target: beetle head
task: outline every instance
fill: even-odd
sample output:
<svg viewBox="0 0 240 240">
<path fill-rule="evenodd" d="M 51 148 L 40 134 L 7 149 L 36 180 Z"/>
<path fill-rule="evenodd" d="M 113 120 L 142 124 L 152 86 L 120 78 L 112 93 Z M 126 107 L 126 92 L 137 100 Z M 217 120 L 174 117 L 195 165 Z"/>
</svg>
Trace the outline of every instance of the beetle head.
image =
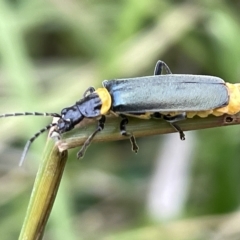
<svg viewBox="0 0 240 240">
<path fill-rule="evenodd" d="M 64 108 L 61 112 L 61 117 L 58 121 L 57 125 L 58 129 L 58 131 L 60 134 L 71 130 L 75 127 L 75 125 L 82 121 L 84 117 L 81 113 L 76 106 L 77 105 L 73 105 L 73 106 L 66 108 Z"/>
</svg>

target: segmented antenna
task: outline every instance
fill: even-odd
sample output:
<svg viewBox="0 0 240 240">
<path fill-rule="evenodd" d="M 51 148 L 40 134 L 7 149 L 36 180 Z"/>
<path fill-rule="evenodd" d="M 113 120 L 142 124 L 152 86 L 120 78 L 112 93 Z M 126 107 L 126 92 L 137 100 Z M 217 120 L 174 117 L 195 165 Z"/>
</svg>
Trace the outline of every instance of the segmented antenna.
<svg viewBox="0 0 240 240">
<path fill-rule="evenodd" d="M 27 153 L 31 145 L 36 138 L 43 133 L 48 130 L 52 127 L 57 125 L 57 123 L 52 123 L 43 128 L 39 131 L 33 135 L 34 136 L 30 138 L 27 142 L 24 148 L 19 164 L 19 166 L 22 166 L 23 163 Z"/>
<path fill-rule="evenodd" d="M 27 153 L 32 143 L 39 135 L 48 130 L 52 127 L 57 125 L 57 123 L 51 123 L 36 133 L 35 133 L 33 137 L 28 140 L 24 148 L 19 164 L 20 167 L 23 163 Z M 12 113 L 0 114 L 0 118 L 8 117 L 23 116 L 48 116 L 61 118 L 61 115 L 60 115 L 56 113 L 49 113 L 31 112 L 21 112 L 19 113 Z"/>
<path fill-rule="evenodd" d="M 47 116 L 58 117 L 62 118 L 61 117 L 59 114 L 55 113 L 47 113 L 31 112 L 22 112 L 20 113 L 12 113 L 0 114 L 0 118 L 7 117 L 23 116 L 30 116 L 28 115 L 37 116 Z"/>
</svg>

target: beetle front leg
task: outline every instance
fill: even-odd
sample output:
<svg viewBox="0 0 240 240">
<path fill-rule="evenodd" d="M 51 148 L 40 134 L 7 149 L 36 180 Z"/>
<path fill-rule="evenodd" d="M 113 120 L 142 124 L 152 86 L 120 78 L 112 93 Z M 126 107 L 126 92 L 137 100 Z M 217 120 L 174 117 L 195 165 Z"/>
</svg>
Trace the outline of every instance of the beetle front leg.
<svg viewBox="0 0 240 240">
<path fill-rule="evenodd" d="M 104 125 L 106 120 L 106 118 L 104 115 L 100 118 L 102 119 L 99 119 L 97 128 L 96 129 L 88 138 L 84 143 L 82 147 L 78 153 L 77 152 L 77 157 L 78 159 L 83 157 L 87 148 L 91 143 L 96 134 L 104 129 Z"/>
<path fill-rule="evenodd" d="M 90 94 L 94 92 L 95 90 L 95 88 L 94 87 L 90 87 L 84 92 L 83 97 L 85 97 Z"/>
<path fill-rule="evenodd" d="M 121 122 L 120 123 L 120 129 L 121 135 L 125 136 L 129 138 L 132 146 L 132 152 L 133 150 L 136 154 L 138 152 L 139 148 L 136 142 L 136 140 L 134 136 L 131 132 L 127 132 L 126 130 L 126 126 L 128 123 L 128 119 L 124 116 L 120 116 L 123 118 Z"/>
</svg>

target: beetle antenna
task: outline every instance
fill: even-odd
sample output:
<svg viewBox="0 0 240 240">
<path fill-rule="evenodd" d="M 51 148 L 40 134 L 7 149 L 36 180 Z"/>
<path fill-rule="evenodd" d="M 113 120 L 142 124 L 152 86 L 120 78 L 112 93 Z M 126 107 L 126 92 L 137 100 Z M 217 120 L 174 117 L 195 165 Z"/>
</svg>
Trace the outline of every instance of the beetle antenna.
<svg viewBox="0 0 240 240">
<path fill-rule="evenodd" d="M 43 133 L 48 130 L 52 127 L 57 125 L 57 123 L 52 123 L 48 125 L 40 130 L 36 133 L 35 132 L 34 136 L 29 139 L 26 144 L 23 151 L 19 164 L 19 166 L 22 166 L 23 163 L 27 153 L 30 147 L 30 146 L 37 137 Z M 52 116 L 51 114 L 50 116 Z"/>
<path fill-rule="evenodd" d="M 28 115 L 37 116 L 47 116 L 58 117 L 62 118 L 61 117 L 59 114 L 55 113 L 48 113 L 32 112 L 22 112 L 20 113 L 12 113 L 0 114 L 0 118 L 7 117 L 22 116 L 30 116 Z"/>
</svg>

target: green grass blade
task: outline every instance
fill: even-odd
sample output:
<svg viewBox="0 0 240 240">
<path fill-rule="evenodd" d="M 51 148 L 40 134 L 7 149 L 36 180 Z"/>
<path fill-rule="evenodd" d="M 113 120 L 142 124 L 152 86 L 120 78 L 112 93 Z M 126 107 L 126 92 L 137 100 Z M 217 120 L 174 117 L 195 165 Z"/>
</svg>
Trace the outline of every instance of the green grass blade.
<svg viewBox="0 0 240 240">
<path fill-rule="evenodd" d="M 43 156 L 43 161 L 42 161 L 37 174 L 29 204 L 28 208 L 22 229 L 20 235 L 19 240 L 28 239 L 41 239 L 54 202 L 61 179 L 67 158 L 67 152 L 65 151 L 61 153 L 59 152 L 52 139 L 48 139 L 45 150 Z"/>
</svg>

